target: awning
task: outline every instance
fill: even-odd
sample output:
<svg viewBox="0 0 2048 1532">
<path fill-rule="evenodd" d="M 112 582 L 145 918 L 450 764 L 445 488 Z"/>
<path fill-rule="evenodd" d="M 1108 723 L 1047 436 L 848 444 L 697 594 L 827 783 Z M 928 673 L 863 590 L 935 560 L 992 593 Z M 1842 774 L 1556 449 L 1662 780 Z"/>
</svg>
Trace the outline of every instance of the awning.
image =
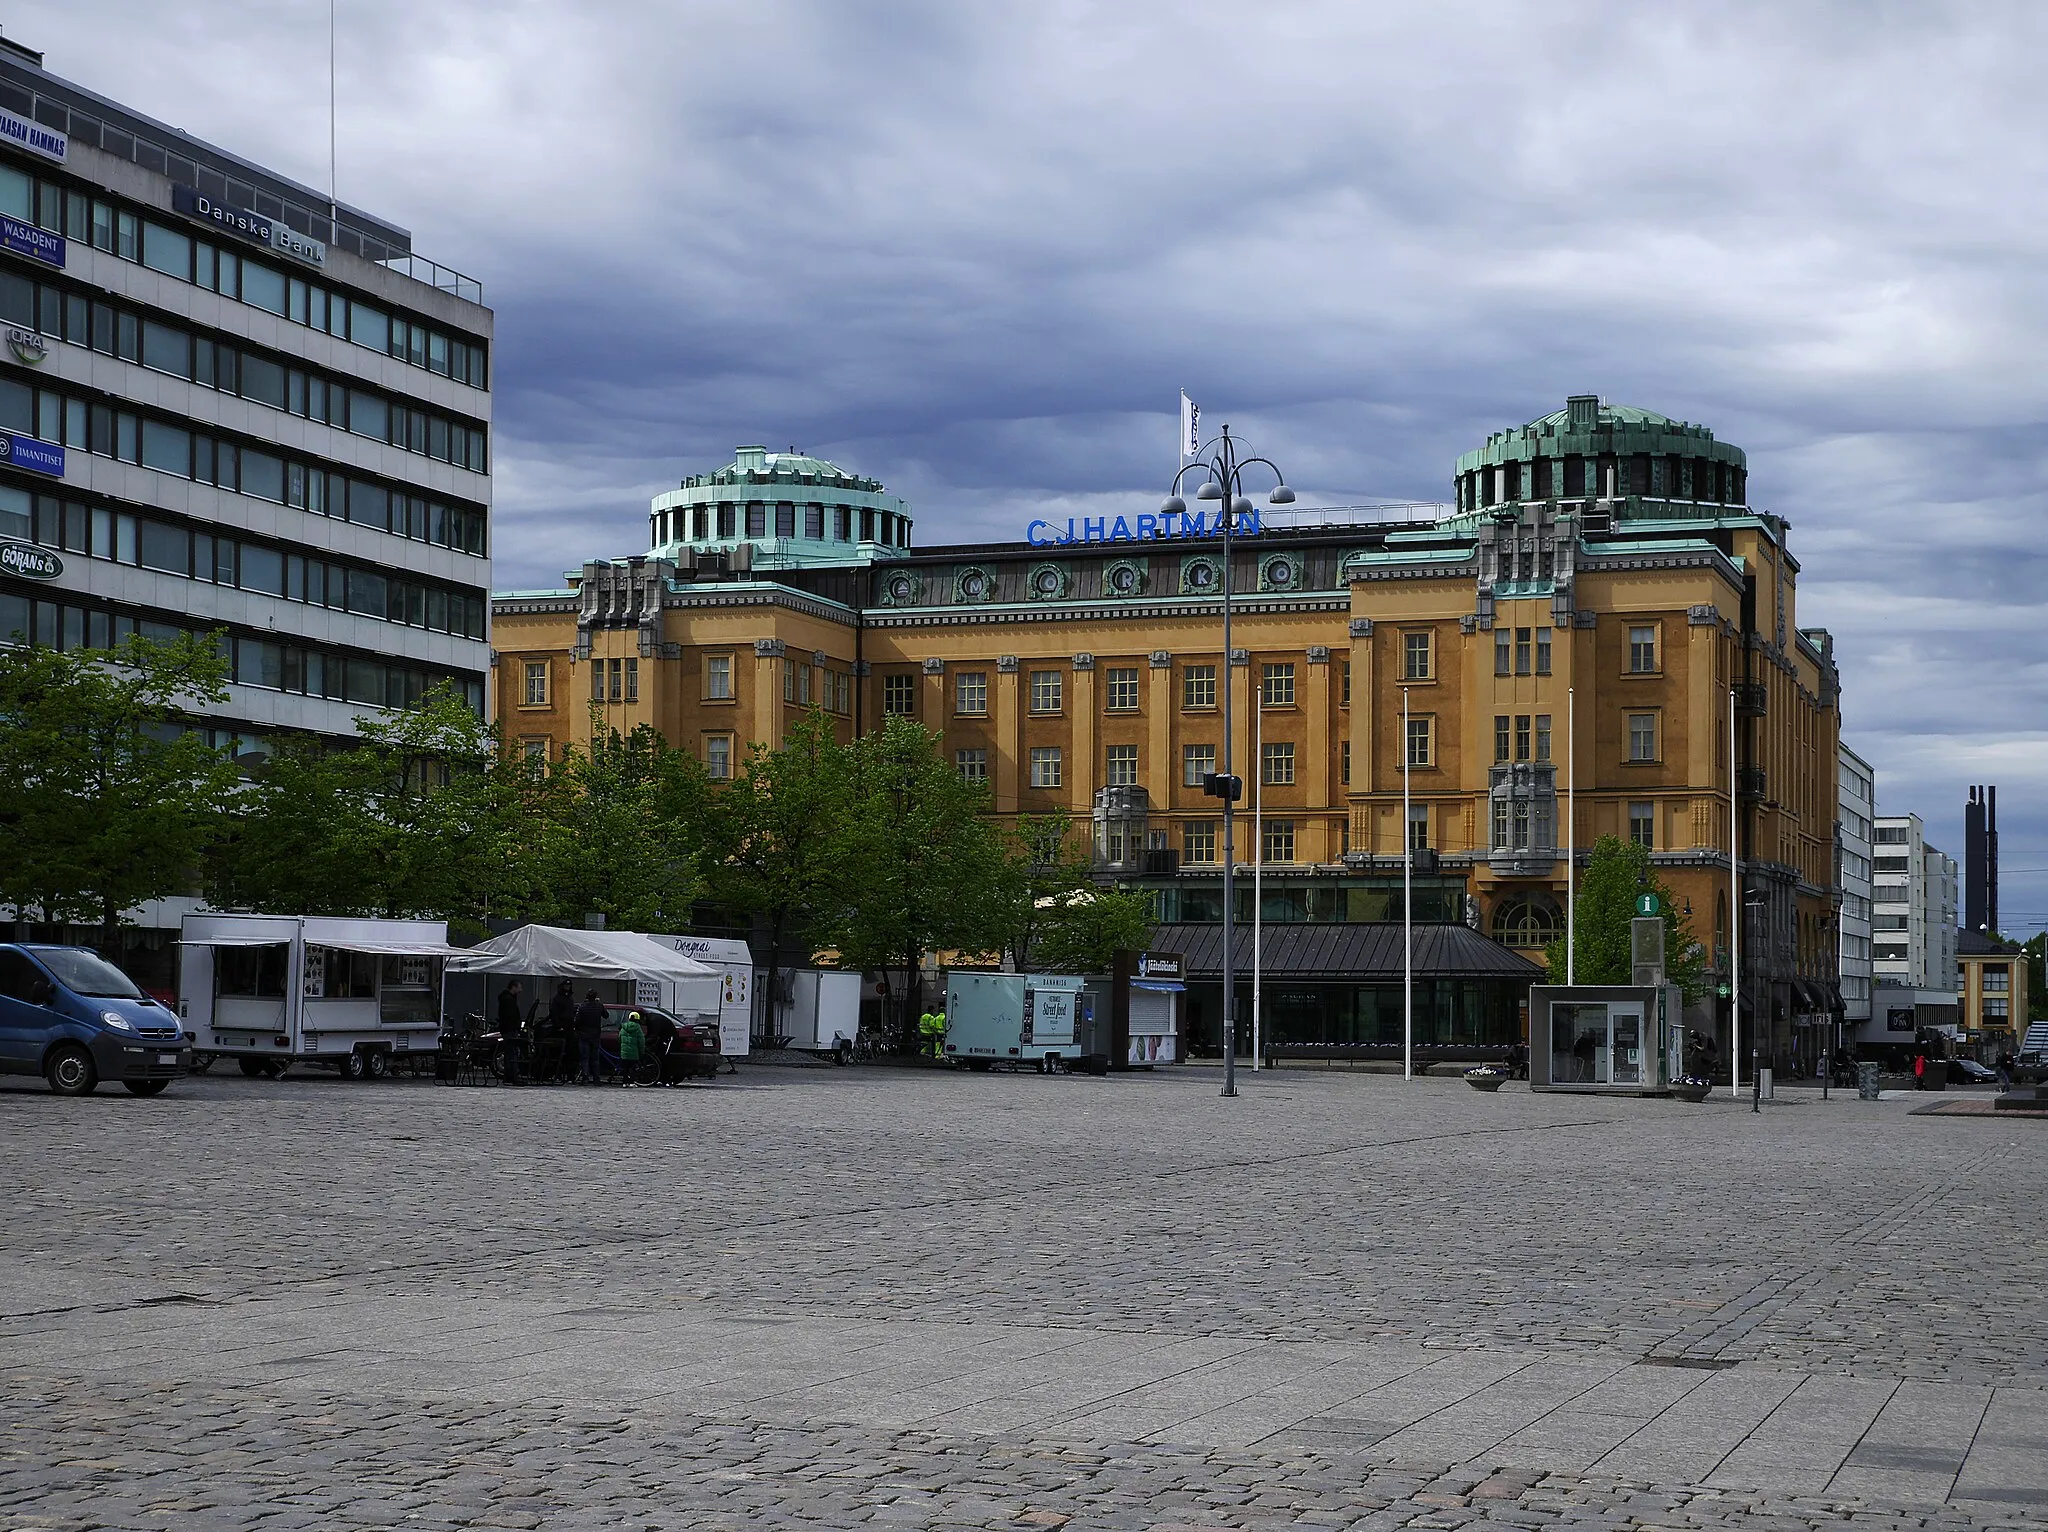
<svg viewBox="0 0 2048 1532">
<path fill-rule="evenodd" d="M 1185 993 L 1185 985 L 1177 981 L 1134 979 L 1130 981 L 1130 989 L 1163 993 Z"/>
<path fill-rule="evenodd" d="M 181 938 L 179 945 L 185 946 L 235 948 L 289 945 L 293 938 L 292 933 L 277 935 L 224 935 L 201 938 Z"/>
<path fill-rule="evenodd" d="M 648 980 L 672 986 L 673 1008 L 695 1014 L 717 1014 L 724 980 L 718 971 L 641 933 L 525 925 L 451 957 L 447 966 L 450 973 L 484 973 L 577 979 Z"/>
<path fill-rule="evenodd" d="M 400 939 L 382 940 L 367 938 L 336 938 L 314 939 L 309 937 L 307 945 L 354 952 L 385 955 L 455 957 L 470 950 L 424 939 Z"/>
</svg>

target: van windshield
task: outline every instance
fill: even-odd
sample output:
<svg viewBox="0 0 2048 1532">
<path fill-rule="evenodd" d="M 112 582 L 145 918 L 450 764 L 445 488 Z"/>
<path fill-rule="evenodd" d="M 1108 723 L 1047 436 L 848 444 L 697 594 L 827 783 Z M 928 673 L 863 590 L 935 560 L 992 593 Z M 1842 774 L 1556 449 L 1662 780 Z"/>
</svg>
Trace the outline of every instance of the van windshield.
<svg viewBox="0 0 2048 1532">
<path fill-rule="evenodd" d="M 84 950 L 67 948 L 34 948 L 34 955 L 67 988 L 78 995 L 96 998 L 141 999 L 142 991 L 121 971 L 95 954 Z"/>
</svg>

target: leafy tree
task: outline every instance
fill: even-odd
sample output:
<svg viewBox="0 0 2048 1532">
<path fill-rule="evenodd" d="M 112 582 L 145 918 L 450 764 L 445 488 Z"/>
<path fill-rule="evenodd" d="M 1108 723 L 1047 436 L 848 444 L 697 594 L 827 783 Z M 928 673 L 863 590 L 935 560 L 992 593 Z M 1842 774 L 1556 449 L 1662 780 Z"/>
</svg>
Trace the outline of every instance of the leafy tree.
<svg viewBox="0 0 2048 1532">
<path fill-rule="evenodd" d="M 781 748 L 771 751 L 758 742 L 751 746 L 744 773 L 716 796 L 720 862 L 719 897 L 734 909 L 758 919 L 767 927 L 767 991 L 771 1008 L 777 989 L 780 955 L 787 940 L 814 950 L 842 861 L 840 839 L 848 820 L 851 750 L 837 742 L 832 722 L 813 708 L 788 729 Z"/>
<path fill-rule="evenodd" d="M 964 780 L 937 752 L 937 735 L 904 718 L 892 718 L 848 748 L 848 797 L 835 851 L 831 893 L 820 909 L 820 943 L 837 947 L 847 965 L 882 972 L 900 966 L 905 981 L 897 997 L 899 1038 L 907 1036 L 919 1002 L 921 956 L 928 951 L 996 952 L 1003 947 L 1016 907 L 1015 865 L 996 826 L 988 817 L 987 785 Z"/>
<path fill-rule="evenodd" d="M 189 890 L 239 777 L 231 761 L 182 722 L 199 708 L 225 700 L 226 662 L 212 638 L 184 635 L 166 642 L 131 636 L 111 651 L 58 651 L 37 647 L 0 649 L 0 823 L 7 831 L 8 854 L 0 860 L 0 902 L 38 911 L 45 922 L 98 923 L 108 955 L 115 955 L 120 913 L 144 901 Z"/>
<path fill-rule="evenodd" d="M 1110 971 L 1118 951 L 1141 951 L 1149 945 L 1155 925 L 1151 897 L 1139 891 L 1088 888 L 1059 897 L 1050 910 L 1036 946 L 1037 964 L 1047 971 L 1090 974 Z"/>
<path fill-rule="evenodd" d="M 1575 907 L 1576 947 L 1573 975 L 1579 984 L 1631 984 L 1631 927 L 1638 897 L 1646 891 L 1658 895 L 1665 925 L 1665 967 L 1668 981 L 1682 986 L 1688 1002 L 1706 993 L 1704 956 L 1687 920 L 1679 913 L 1668 888 L 1654 875 L 1647 847 L 1607 835 L 1594 843 L 1587 867 L 1579 879 Z M 1545 954 L 1551 982 L 1564 983 L 1567 970 L 1566 943 L 1562 937 L 1549 944 Z"/>
<path fill-rule="evenodd" d="M 1056 922 L 1056 912 L 1071 896 L 1093 887 L 1088 852 L 1071 837 L 1072 817 L 1062 808 L 1044 815 L 1019 815 L 1008 835 L 1005 851 L 1011 863 L 1012 905 L 1005 947 L 1019 971 L 1041 968 L 1039 946 L 1040 936 Z"/>
<path fill-rule="evenodd" d="M 2048 1019 L 2048 960 L 2048 933 L 2039 933 L 2022 945 L 2027 974 L 2029 1020 Z"/>
</svg>

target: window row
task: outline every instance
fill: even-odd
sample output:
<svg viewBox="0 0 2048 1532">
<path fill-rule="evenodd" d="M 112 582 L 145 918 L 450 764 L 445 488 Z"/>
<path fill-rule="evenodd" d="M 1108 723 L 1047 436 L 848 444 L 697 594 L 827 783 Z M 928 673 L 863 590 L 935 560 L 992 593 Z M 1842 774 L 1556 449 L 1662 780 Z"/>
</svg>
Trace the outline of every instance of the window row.
<svg viewBox="0 0 2048 1532">
<path fill-rule="evenodd" d="M 1140 711 L 1140 668 L 1109 665 L 1103 669 L 1104 712 L 1133 713 Z M 1064 712 L 1066 672 L 1055 670 L 1032 670 L 1027 677 L 1027 707 L 1032 715 L 1054 715 Z M 1190 664 L 1181 669 L 1181 704 L 1183 711 L 1207 711 L 1216 708 L 1218 667 L 1214 664 Z M 1264 708 L 1285 708 L 1297 705 L 1296 668 L 1294 662 L 1274 662 L 1261 665 L 1259 702 Z M 989 709 L 989 677 L 987 671 L 955 671 L 952 709 L 956 716 L 985 716 Z M 884 677 L 884 712 L 907 715 L 915 709 L 916 677 L 901 675 Z M 1350 664 L 1343 664 L 1344 706 L 1349 704 Z"/>
<path fill-rule="evenodd" d="M 1494 762 L 1546 762 L 1552 759 L 1552 717 L 1547 714 L 1532 715 L 1495 715 L 1494 722 Z"/>
<path fill-rule="evenodd" d="M 488 596 L 290 552 L 270 545 L 102 507 L 92 507 L 0 486 L 0 535 L 14 535 L 57 550 L 472 639 L 486 637 Z"/>
<path fill-rule="evenodd" d="M 470 707 L 481 714 L 484 700 L 483 681 L 472 676 L 419 669 L 353 653 L 337 652 L 216 630 L 214 636 L 230 666 L 230 679 L 237 684 L 393 709 L 416 705 L 430 688 L 444 681 L 455 680 Z M 189 630 L 176 625 L 108 610 L 28 598 L 0 590 L 0 643 L 31 644 L 52 649 L 106 651 L 132 635 L 167 642 Z"/>
<path fill-rule="evenodd" d="M 910 544 L 910 520 L 894 512 L 819 503 L 728 502 L 692 507 L 674 507 L 655 514 L 655 542 L 673 542 L 802 537 L 811 541 L 874 542 L 907 548 Z"/>
<path fill-rule="evenodd" d="M 332 379 L 172 325 L 0 270 L 0 320 L 284 411 L 480 473 L 488 472 L 486 428 L 402 403 L 348 380 Z"/>
<path fill-rule="evenodd" d="M 1494 630 L 1495 676 L 1548 675 L 1552 673 L 1552 629 L 1548 627 L 1515 627 L 1497 626 Z"/>
<path fill-rule="evenodd" d="M 273 314 L 480 389 L 487 388 L 487 355 L 483 341 L 453 335 L 289 274 L 258 259 L 161 223 L 113 203 L 49 181 L 38 181 L 12 166 L 0 164 L 0 211 L 71 240 Z"/>
<path fill-rule="evenodd" d="M 1601 456 L 1570 454 L 1471 470 L 1457 477 L 1458 509 L 1469 512 L 1505 502 L 1578 498 L 1611 498 L 1631 495 L 1742 504 L 1746 488 L 1746 470 L 1735 465 L 1698 457 L 1644 453 Z"/>
<path fill-rule="evenodd" d="M 488 520 L 482 507 L 444 504 L 226 439 L 182 426 L 0 378 L 0 428 L 243 494 L 479 556 L 486 554 Z"/>
</svg>

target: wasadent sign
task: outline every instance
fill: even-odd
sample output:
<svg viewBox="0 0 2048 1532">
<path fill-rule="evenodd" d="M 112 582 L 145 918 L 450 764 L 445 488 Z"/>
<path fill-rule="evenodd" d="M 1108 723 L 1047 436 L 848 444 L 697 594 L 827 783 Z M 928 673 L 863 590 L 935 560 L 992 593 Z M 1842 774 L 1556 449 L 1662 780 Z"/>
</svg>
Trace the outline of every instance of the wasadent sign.
<svg viewBox="0 0 2048 1532">
<path fill-rule="evenodd" d="M 68 155 L 68 140 L 66 135 L 0 108 L 0 138 L 60 164 L 66 162 Z"/>
<path fill-rule="evenodd" d="M 66 244 L 64 238 L 9 216 L 0 215 L 0 248 L 30 257 L 59 268 L 66 264 Z"/>
<path fill-rule="evenodd" d="M 0 432 L 0 463 L 59 478 L 65 473 L 65 448 L 30 437 Z"/>
<path fill-rule="evenodd" d="M 326 244 L 300 234 L 283 223 L 252 211 L 229 205 L 207 196 L 188 186 L 173 185 L 173 206 L 176 211 L 196 220 L 212 224 L 228 233 L 315 266 L 325 265 Z"/>
<path fill-rule="evenodd" d="M 1034 546 L 1058 546 L 1074 544 L 1221 536 L 1223 511 L 1220 505 L 1212 515 L 1206 511 L 1143 513 L 1131 518 L 1068 518 L 1063 524 L 1034 519 L 1027 528 L 1027 541 Z M 1238 513 L 1232 531 L 1237 536 L 1254 536 L 1264 530 L 1255 509 Z"/>
<path fill-rule="evenodd" d="M 62 561 L 54 554 L 34 545 L 12 540 L 0 540 L 0 573 L 41 580 L 54 579 L 63 573 Z"/>
</svg>

